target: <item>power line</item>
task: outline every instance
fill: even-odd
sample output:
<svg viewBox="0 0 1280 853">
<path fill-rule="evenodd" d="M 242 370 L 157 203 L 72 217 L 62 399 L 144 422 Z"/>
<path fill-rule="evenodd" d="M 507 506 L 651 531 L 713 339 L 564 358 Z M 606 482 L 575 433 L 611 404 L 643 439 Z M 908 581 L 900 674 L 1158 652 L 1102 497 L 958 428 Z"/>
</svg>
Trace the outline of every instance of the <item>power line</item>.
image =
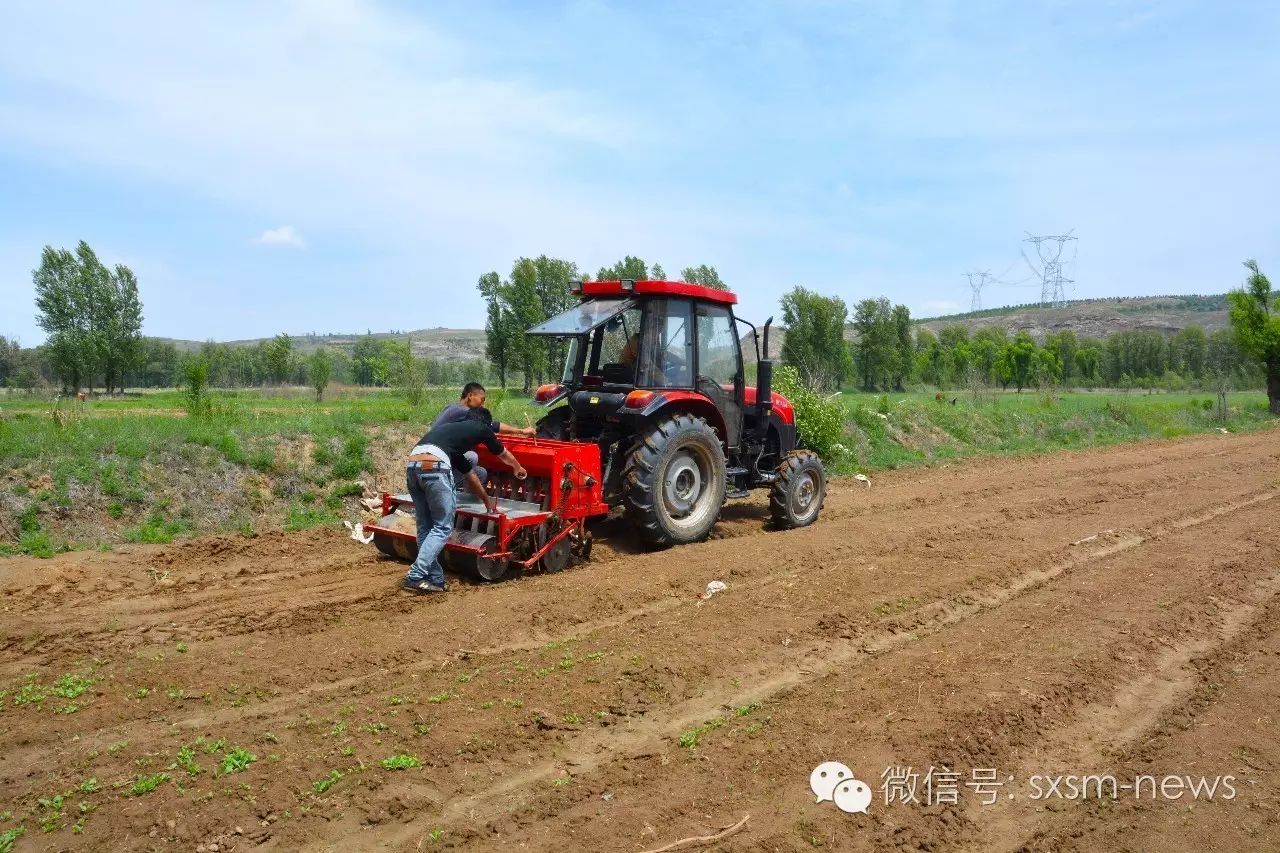
<svg viewBox="0 0 1280 853">
<path fill-rule="evenodd" d="M 1041 265 L 1039 270 L 1023 250 L 1022 255 L 1028 266 L 1041 281 L 1041 304 L 1045 306 L 1062 307 L 1066 302 L 1066 286 L 1075 282 L 1065 276 L 1062 256 L 1066 242 L 1077 241 L 1072 229 L 1064 234 L 1038 236 L 1028 233 L 1024 241 L 1035 245 Z M 1078 245 L 1073 244 L 1073 248 L 1078 252 Z M 1072 263 L 1076 257 L 1073 252 Z"/>
</svg>

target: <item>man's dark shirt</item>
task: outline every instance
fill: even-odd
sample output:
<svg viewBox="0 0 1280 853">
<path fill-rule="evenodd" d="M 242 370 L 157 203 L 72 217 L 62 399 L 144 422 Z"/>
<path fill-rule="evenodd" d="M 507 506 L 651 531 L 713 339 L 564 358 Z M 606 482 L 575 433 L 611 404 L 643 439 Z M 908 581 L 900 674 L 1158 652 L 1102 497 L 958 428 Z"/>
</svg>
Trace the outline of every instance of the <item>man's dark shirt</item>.
<svg viewBox="0 0 1280 853">
<path fill-rule="evenodd" d="M 471 417 L 472 410 L 461 403 L 454 403 L 445 407 L 436 418 L 432 425 L 432 429 L 451 423 L 465 420 Z M 501 426 L 499 422 L 495 421 L 490 425 L 495 433 L 500 432 Z"/>
<path fill-rule="evenodd" d="M 431 429 L 419 440 L 418 445 L 433 444 L 448 455 L 450 464 L 454 472 L 463 476 L 472 470 L 473 464 L 462 454 L 482 443 L 493 455 L 500 455 L 506 450 L 497 438 L 491 426 L 475 420 L 467 420 L 449 423 Z"/>
</svg>

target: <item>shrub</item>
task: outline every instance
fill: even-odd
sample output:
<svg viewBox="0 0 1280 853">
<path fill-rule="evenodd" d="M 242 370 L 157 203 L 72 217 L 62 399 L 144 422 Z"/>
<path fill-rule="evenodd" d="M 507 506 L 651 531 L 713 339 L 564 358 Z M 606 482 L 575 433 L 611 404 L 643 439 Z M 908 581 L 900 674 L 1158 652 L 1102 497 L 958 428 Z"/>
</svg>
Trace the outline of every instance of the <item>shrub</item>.
<svg viewBox="0 0 1280 853">
<path fill-rule="evenodd" d="M 775 371 L 774 388 L 794 405 L 802 445 L 833 461 L 844 450 L 840 444 L 844 428 L 844 409 L 838 401 L 826 398 L 808 388 L 801 382 L 798 372 L 792 366 L 781 366 Z"/>
</svg>

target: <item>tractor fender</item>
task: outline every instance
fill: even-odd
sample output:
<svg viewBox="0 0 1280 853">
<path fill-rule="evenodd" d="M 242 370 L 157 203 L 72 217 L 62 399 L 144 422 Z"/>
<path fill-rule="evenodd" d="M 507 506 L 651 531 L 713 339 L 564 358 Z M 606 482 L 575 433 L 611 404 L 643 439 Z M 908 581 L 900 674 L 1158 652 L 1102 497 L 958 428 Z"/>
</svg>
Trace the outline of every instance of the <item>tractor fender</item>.
<svg viewBox="0 0 1280 853">
<path fill-rule="evenodd" d="M 684 412 L 703 419 L 715 430 L 723 444 L 726 440 L 726 432 L 723 418 L 716 406 L 705 396 L 696 392 L 681 390 L 665 390 L 655 394 L 654 398 L 636 413 L 642 420 L 650 420 L 673 413 Z"/>
<path fill-rule="evenodd" d="M 770 413 L 770 424 L 769 431 L 776 439 L 780 455 L 783 456 L 798 448 L 799 438 L 797 428 L 793 419 L 789 422 L 775 410 Z"/>
</svg>

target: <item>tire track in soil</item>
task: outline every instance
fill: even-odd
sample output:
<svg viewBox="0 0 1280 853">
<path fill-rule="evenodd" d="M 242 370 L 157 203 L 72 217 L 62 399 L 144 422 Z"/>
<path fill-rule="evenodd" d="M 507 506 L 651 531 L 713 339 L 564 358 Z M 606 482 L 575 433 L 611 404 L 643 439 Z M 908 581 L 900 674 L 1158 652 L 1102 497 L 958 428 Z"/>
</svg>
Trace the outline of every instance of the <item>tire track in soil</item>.
<svg viewBox="0 0 1280 853">
<path fill-rule="evenodd" d="M 1140 742 L 1118 752 L 1117 774 L 1131 778 L 1143 772 L 1155 776 L 1184 769 L 1211 777 L 1228 772 L 1235 776 L 1236 796 L 1228 800 L 1200 801 L 1197 811 L 1152 801 L 1084 802 L 1045 818 L 1022 849 L 1039 853 L 1157 849 L 1280 850 L 1280 789 L 1274 781 L 1280 766 L 1280 745 L 1272 717 L 1280 696 L 1280 604 L 1273 598 L 1247 631 L 1202 660 L 1194 660 L 1197 683 L 1192 694 L 1166 711 Z M 1204 820 L 1207 810 L 1224 804 L 1233 809 L 1227 822 Z"/>
<path fill-rule="evenodd" d="M 411 662 L 367 674 L 338 679 L 310 688 L 305 695 L 288 695 L 277 700 L 269 700 L 255 707 L 255 715 L 263 719 L 270 719 L 314 702 L 323 696 L 343 693 L 371 681 L 384 681 L 436 670 L 455 660 L 467 661 L 470 666 L 505 654 L 536 649 L 548 640 L 580 640 L 598 632 L 695 605 L 688 597 L 666 597 L 603 619 L 583 622 L 567 631 L 535 631 L 513 642 L 480 647 L 465 654 Z M 232 633 L 296 627 L 312 621 L 320 625 L 350 612 L 323 602 L 289 612 L 290 618 L 278 625 L 272 622 L 273 614 L 252 613 L 230 618 L 226 623 L 241 629 Z M 186 730 L 197 730 L 239 719 L 243 712 L 236 708 L 225 708 L 218 711 L 172 721 L 169 725 Z M 371 605 L 370 610 L 388 609 L 403 613 L 411 612 L 415 602 L 407 601 L 394 590 L 365 595 L 361 600 L 373 605 L 390 605 L 382 608 Z M 752 581 L 752 590 L 763 591 L 797 579 L 798 573 L 794 568 L 767 574 Z M 949 596 L 923 604 L 911 612 L 923 619 L 931 619 L 953 607 L 958 597 Z M 216 624 L 201 631 L 185 628 L 182 636 L 196 638 L 218 634 Z M 1176 489 L 1180 482 L 1176 477 L 1159 480 L 1163 488 Z M 973 592 L 967 590 L 958 596 L 959 601 L 971 601 Z M 906 621 L 892 629 L 899 634 L 910 629 Z M 146 641 L 139 637 L 133 645 L 143 645 Z"/>
<path fill-rule="evenodd" d="M 766 706 L 788 733 L 782 753 L 756 740 L 737 740 L 720 752 L 710 745 L 700 759 L 681 756 L 668 766 L 668 752 L 658 749 L 600 768 L 596 777 L 573 778 L 582 795 L 574 799 L 541 790 L 503 816 L 495 808 L 489 828 L 473 827 L 465 839 L 523 847 L 556 850 L 554 825 L 571 825 L 583 849 L 632 849 L 615 839 L 635 837 L 636 814 L 678 821 L 663 834 L 670 837 L 696 833 L 702 824 L 687 825 L 691 814 L 705 815 L 708 825 L 747 809 L 753 812 L 753 837 L 725 845 L 725 850 L 811 850 L 809 832 L 831 832 L 821 846 L 853 850 L 951 850 L 977 836 L 975 822 L 953 807 L 925 812 L 873 809 L 872 819 L 847 817 L 829 807 L 814 808 L 801 774 L 778 780 L 767 767 L 783 762 L 808 769 L 821 760 L 837 757 L 865 770 L 923 758 L 954 767 L 1009 767 L 1043 738 L 1075 723 L 1077 708 L 1105 705 L 1114 692 L 1099 687 L 1113 682 L 1113 673 L 1137 681 L 1146 667 L 1141 649 L 1169 647 L 1165 635 L 1196 635 L 1192 643 L 1218 628 L 1182 614 L 1183 606 L 1196 603 L 1201 579 L 1168 561 L 1197 540 L 1162 530 L 1146 539 L 1147 548 L 1124 547 L 1106 559 L 1064 574 L 975 617 L 864 661 L 854 679 L 835 671 L 820 681 L 806 681 Z M 1238 556 L 1205 573 L 1207 587 L 1226 597 L 1265 595 L 1277 562 L 1275 544 L 1261 536 L 1222 549 Z M 1037 621 L 1033 613 L 1054 617 L 1030 634 L 1044 653 L 1068 627 L 1077 635 L 1047 673 L 1025 670 L 1033 661 L 1015 623 Z M 1256 497 L 1192 518 L 1228 520 L 1235 531 L 1266 518 L 1271 496 Z M 1153 556 L 1168 577 L 1177 581 L 1166 589 L 1147 583 L 1128 610 L 1129 597 L 1098 599 L 1100 591 L 1145 577 Z M 996 670 L 1024 668 L 1026 689 L 996 678 L 1004 699 L 996 717 L 984 716 L 984 693 Z M 1258 569 L 1257 555 L 1272 569 L 1250 592 L 1235 589 L 1238 572 Z M 850 742 L 823 727 L 827 716 L 851 724 L 858 735 Z M 603 790 L 628 803 L 625 813 L 612 811 L 596 799 Z M 924 706 L 900 694 L 905 687 L 913 694 L 928 685 L 933 696 Z M 1224 605 L 1213 610 L 1248 623 L 1248 612 Z M 939 679 L 933 659 L 944 654 L 947 675 Z M 803 844 L 786 830 L 791 826 L 806 827 Z M 758 778 L 767 774 L 776 785 L 761 788 Z M 1160 620 L 1141 627 L 1138 613 Z M 1199 533 L 1193 523 L 1180 528 Z M 1058 850 L 1052 842 L 1039 849 Z M 1134 621 L 1116 621 L 1132 613 Z M 811 758 L 791 758 L 792 751 Z"/>
<path fill-rule="evenodd" d="M 573 767 L 575 777 L 587 777 L 605 764 L 624 758 L 638 758 L 655 753 L 663 742 L 708 719 L 716 717 L 724 708 L 767 702 L 796 687 L 865 663 L 868 659 L 943 631 L 979 614 L 991 611 L 1070 572 L 1141 546 L 1164 533 L 1166 529 L 1187 530 L 1239 510 L 1262 504 L 1280 497 L 1280 491 L 1271 490 L 1180 519 L 1142 535 L 1130 535 L 1044 569 L 1027 572 L 1009 582 L 966 594 L 967 602 L 934 602 L 934 614 L 917 621 L 909 632 L 896 628 L 847 640 L 814 644 L 805 650 L 796 666 L 755 672 L 750 683 L 704 693 L 657 715 L 652 714 L 625 733 L 586 733 L 570 740 L 557 756 L 508 775 L 479 792 L 452 797 L 441 804 L 439 821 L 451 825 L 465 819 L 484 822 L 505 814 L 513 796 L 558 777 L 564 767 Z M 411 826 L 389 835 L 375 835 L 377 845 L 397 847 L 421 835 L 421 827 Z"/>
<path fill-rule="evenodd" d="M 1108 698 L 1082 707 L 1072 723 L 1052 733 L 1035 756 L 1034 763 L 1025 763 L 1013 769 L 1016 778 L 1025 779 L 1036 772 L 1113 773 L 1115 759 L 1140 741 L 1146 733 L 1157 729 L 1162 718 L 1185 705 L 1203 677 L 1193 662 L 1218 655 L 1274 612 L 1275 598 L 1280 595 L 1280 572 L 1266 577 L 1252 587 L 1245 602 L 1223 605 L 1219 613 L 1221 626 L 1216 635 L 1194 639 L 1169 647 L 1155 662 L 1151 670 L 1118 685 Z M 973 851 L 1020 851 L 1042 833 L 1041 825 L 1057 818 L 1058 814 L 1028 799 L 1008 801 L 1002 809 L 994 812 L 973 808 L 969 817 L 981 828 L 981 838 L 961 849 Z"/>
</svg>

